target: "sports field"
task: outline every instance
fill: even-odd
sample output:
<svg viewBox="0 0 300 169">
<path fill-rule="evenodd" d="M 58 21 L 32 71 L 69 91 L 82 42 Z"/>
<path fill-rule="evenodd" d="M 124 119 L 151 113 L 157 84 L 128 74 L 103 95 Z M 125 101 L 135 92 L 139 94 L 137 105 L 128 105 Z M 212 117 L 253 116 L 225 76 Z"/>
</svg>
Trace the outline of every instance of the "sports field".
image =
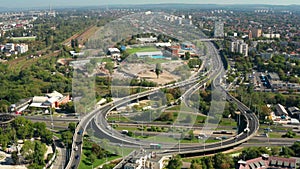
<svg viewBox="0 0 300 169">
<path fill-rule="evenodd" d="M 139 47 L 135 48 L 131 48 L 126 50 L 129 54 L 133 54 L 139 52 L 150 52 L 159 51 L 157 48 L 153 47 Z"/>
</svg>

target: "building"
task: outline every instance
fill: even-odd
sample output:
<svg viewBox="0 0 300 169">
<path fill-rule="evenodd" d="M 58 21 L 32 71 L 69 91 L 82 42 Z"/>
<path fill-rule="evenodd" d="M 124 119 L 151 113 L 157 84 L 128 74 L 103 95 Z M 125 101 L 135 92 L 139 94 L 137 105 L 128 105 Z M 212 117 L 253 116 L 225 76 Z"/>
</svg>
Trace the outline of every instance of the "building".
<svg viewBox="0 0 300 169">
<path fill-rule="evenodd" d="M 132 169 L 163 169 L 166 163 L 169 159 L 169 157 L 165 156 L 160 156 L 155 154 L 157 153 L 154 152 L 148 153 L 144 150 L 142 149 L 138 151 L 136 150 L 128 155 L 125 159 L 118 164 L 115 168 Z"/>
<path fill-rule="evenodd" d="M 238 53 L 245 55 L 243 56 L 248 56 L 248 52 L 249 48 L 248 50 L 248 44 L 244 43 L 242 43 L 238 45 Z"/>
<path fill-rule="evenodd" d="M 262 59 L 267 60 L 268 60 L 272 59 L 273 55 L 273 53 L 262 53 L 260 54 Z"/>
<path fill-rule="evenodd" d="M 237 168 L 240 169 L 296 169 L 296 159 L 291 158 L 275 157 L 269 157 L 269 155 L 267 154 L 263 154 L 262 157 L 260 157 L 246 161 L 240 160 L 238 163 Z"/>
<path fill-rule="evenodd" d="M 157 41 L 157 37 L 153 37 L 151 36 L 148 38 L 136 38 L 136 40 L 141 42 L 142 43 L 152 43 Z"/>
<path fill-rule="evenodd" d="M 215 23 L 214 32 L 214 37 L 218 38 L 223 37 L 224 37 L 224 22 L 220 21 L 216 21 Z"/>
<path fill-rule="evenodd" d="M 158 47 L 170 47 L 172 44 L 169 42 L 165 42 L 167 43 L 157 43 L 155 44 L 157 48 Z"/>
<path fill-rule="evenodd" d="M 9 52 L 14 51 L 15 51 L 15 44 L 11 43 L 7 43 L 5 46 L 5 50 Z"/>
<path fill-rule="evenodd" d="M 284 107 L 285 106 L 280 105 L 282 104 L 277 104 L 275 107 L 276 110 L 275 113 L 276 116 L 288 116 L 288 113 Z"/>
<path fill-rule="evenodd" d="M 281 35 L 280 34 L 276 34 L 270 33 L 272 34 L 263 34 L 262 36 L 266 38 L 271 39 L 277 38 L 280 39 Z"/>
<path fill-rule="evenodd" d="M 288 110 L 290 116 L 294 118 L 296 118 L 300 120 L 300 111 L 298 107 L 289 107 Z"/>
<path fill-rule="evenodd" d="M 17 50 L 20 54 L 24 53 L 28 51 L 28 45 L 26 44 L 17 44 L 16 46 Z"/>
<path fill-rule="evenodd" d="M 119 58 L 120 57 L 120 53 L 121 53 L 119 49 L 117 48 L 108 48 L 108 50 L 107 54 L 114 58 Z"/>
<path fill-rule="evenodd" d="M 262 29 L 254 28 L 251 29 L 252 37 L 254 38 L 258 38 L 262 36 Z"/>
<path fill-rule="evenodd" d="M 270 73 L 272 72 L 268 73 L 267 77 L 269 80 L 270 81 L 279 81 L 280 79 L 279 75 L 276 73 Z"/>
<path fill-rule="evenodd" d="M 64 96 L 60 93 L 56 91 L 51 92 L 53 93 L 49 93 L 44 96 L 34 96 L 30 105 L 29 106 L 29 107 L 44 108 L 60 108 L 58 107 L 62 104 L 64 104 L 70 101 L 70 99 L 69 95 Z"/>
<path fill-rule="evenodd" d="M 248 35 L 248 37 L 250 40 L 253 39 L 253 35 L 251 30 L 249 30 Z"/>
<path fill-rule="evenodd" d="M 183 42 L 185 43 L 181 43 L 181 49 L 184 50 L 195 50 L 195 45 L 191 43 L 187 42 Z"/>
<path fill-rule="evenodd" d="M 232 42 L 231 41 L 230 50 L 231 52 L 235 53 L 239 53 L 245 55 L 243 56 L 248 56 L 248 53 L 249 49 L 248 44 L 244 43 L 244 41 L 242 40 L 236 40 Z"/>
<path fill-rule="evenodd" d="M 134 54 L 138 57 L 148 57 L 159 56 L 163 56 L 163 53 L 160 51 L 154 51 L 152 52 L 137 52 Z"/>
<path fill-rule="evenodd" d="M 169 47 L 166 47 L 166 53 L 171 56 L 177 56 L 178 57 L 179 56 L 179 52 L 181 49 L 179 45 L 173 45 Z"/>
</svg>

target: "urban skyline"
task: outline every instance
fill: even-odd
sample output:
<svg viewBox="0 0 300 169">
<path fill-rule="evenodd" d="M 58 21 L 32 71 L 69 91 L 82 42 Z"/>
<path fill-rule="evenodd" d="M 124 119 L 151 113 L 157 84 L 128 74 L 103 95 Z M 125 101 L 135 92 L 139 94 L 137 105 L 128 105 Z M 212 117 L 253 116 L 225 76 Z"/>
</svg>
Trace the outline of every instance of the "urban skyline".
<svg viewBox="0 0 300 169">
<path fill-rule="evenodd" d="M 145 0 L 141 1 L 131 0 L 124 1 L 118 0 L 113 1 L 105 0 L 100 1 L 92 0 L 81 1 L 77 0 L 72 1 L 70 0 L 61 1 L 57 0 L 39 1 L 41 0 L 31 0 L 29 4 L 28 1 L 22 1 L 18 0 L 20 1 L 18 3 L 9 1 L 5 1 L 1 2 L 1 7 L 14 8 L 46 7 L 50 5 L 54 7 L 75 6 L 89 6 L 114 5 L 118 5 L 118 4 L 122 5 L 145 4 L 151 4 L 172 3 L 197 4 L 222 4 L 226 5 L 245 4 L 259 4 L 280 5 L 291 5 L 293 4 L 300 5 L 300 2 L 296 0 L 281 1 L 279 0 L 267 0 L 263 1 L 255 0 L 250 1 L 248 0 L 240 1 L 236 0 L 224 1 L 213 0 L 208 2 L 203 0 L 189 0 L 182 2 L 184 1 L 176 0 L 162 0 L 164 1 L 156 0 Z"/>
</svg>

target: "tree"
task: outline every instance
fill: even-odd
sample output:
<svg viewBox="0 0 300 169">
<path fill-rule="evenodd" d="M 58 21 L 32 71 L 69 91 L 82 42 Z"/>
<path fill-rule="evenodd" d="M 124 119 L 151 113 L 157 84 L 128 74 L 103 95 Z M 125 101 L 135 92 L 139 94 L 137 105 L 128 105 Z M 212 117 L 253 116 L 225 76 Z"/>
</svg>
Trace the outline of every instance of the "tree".
<svg viewBox="0 0 300 169">
<path fill-rule="evenodd" d="M 201 162 L 200 162 L 193 160 L 191 164 L 191 169 L 203 169 L 202 164 L 201 166 Z"/>
<path fill-rule="evenodd" d="M 71 146 L 72 142 L 73 133 L 70 131 L 66 131 L 62 133 L 62 141 L 69 146 Z"/>
<path fill-rule="evenodd" d="M 15 164 L 19 164 L 19 158 L 18 153 L 19 152 L 15 151 L 13 152 L 12 152 L 11 156 L 14 163 Z"/>
<path fill-rule="evenodd" d="M 35 147 L 34 142 L 29 141 L 25 141 L 23 147 L 21 149 L 21 154 L 25 159 L 26 160 L 30 162 L 33 161 L 35 153 L 34 149 Z"/>
<path fill-rule="evenodd" d="M 287 132 L 284 136 L 283 134 L 283 137 L 294 138 L 296 135 L 296 133 L 290 130 L 288 131 Z"/>
<path fill-rule="evenodd" d="M 162 113 L 160 117 L 159 116 L 158 120 L 163 121 L 173 121 L 173 114 L 170 112 L 165 112 L 163 113 Z"/>
<path fill-rule="evenodd" d="M 76 123 L 72 122 L 70 122 L 68 126 L 68 128 L 73 134 L 75 131 L 76 127 Z"/>
<path fill-rule="evenodd" d="M 179 155 L 175 156 L 173 156 L 171 160 L 169 162 L 166 168 L 171 169 L 181 169 L 182 163 L 181 159 Z"/>
<path fill-rule="evenodd" d="M 189 60 L 191 56 L 190 57 L 190 52 L 185 52 L 184 60 L 185 58 L 185 60 Z"/>
<path fill-rule="evenodd" d="M 159 76 L 162 72 L 162 68 L 160 63 L 157 63 L 156 65 L 155 72 L 157 76 L 158 79 L 159 77 Z"/>
<path fill-rule="evenodd" d="M 60 107 L 62 111 L 66 111 L 68 113 L 75 113 L 75 109 L 74 102 L 71 101 L 65 104 L 60 105 Z"/>
<path fill-rule="evenodd" d="M 28 166 L 28 169 L 42 169 L 45 167 L 40 165 L 39 165 L 35 163 L 31 164 Z"/>
<path fill-rule="evenodd" d="M 295 153 L 291 148 L 283 146 L 281 151 L 280 154 L 281 156 L 288 157 L 295 156 Z"/>
<path fill-rule="evenodd" d="M 114 63 L 112 62 L 107 62 L 105 65 L 105 69 L 107 69 L 111 75 L 113 73 Z"/>
<path fill-rule="evenodd" d="M 95 162 L 96 158 L 96 156 L 92 153 L 90 154 L 89 154 L 88 158 L 91 164 L 93 164 Z"/>
<path fill-rule="evenodd" d="M 40 137 L 38 136 L 42 137 L 42 136 L 45 132 L 47 129 L 46 128 L 46 124 L 43 122 L 37 122 L 33 124 L 34 129 L 35 127 L 34 133 L 34 137 Z"/>
<path fill-rule="evenodd" d="M 45 131 L 41 136 L 41 141 L 47 144 L 48 145 L 52 144 L 53 142 L 53 133 L 51 131 L 47 130 L 45 130 Z"/>
<path fill-rule="evenodd" d="M 220 153 L 216 154 L 213 158 L 214 158 L 214 168 L 222 169 L 226 169 L 231 168 L 234 166 L 233 159 L 229 156 L 226 155 L 222 153 Z"/>
<path fill-rule="evenodd" d="M 294 142 L 294 143 L 291 147 L 291 149 L 295 152 L 295 156 L 300 157 L 300 142 L 296 141 L 298 142 Z"/>
<path fill-rule="evenodd" d="M 35 155 L 34 156 L 34 160 L 33 158 L 34 163 L 38 164 L 39 165 L 44 165 L 45 163 L 44 159 L 44 155 L 46 151 L 46 146 L 39 141 L 35 141 L 34 150 Z"/>
</svg>

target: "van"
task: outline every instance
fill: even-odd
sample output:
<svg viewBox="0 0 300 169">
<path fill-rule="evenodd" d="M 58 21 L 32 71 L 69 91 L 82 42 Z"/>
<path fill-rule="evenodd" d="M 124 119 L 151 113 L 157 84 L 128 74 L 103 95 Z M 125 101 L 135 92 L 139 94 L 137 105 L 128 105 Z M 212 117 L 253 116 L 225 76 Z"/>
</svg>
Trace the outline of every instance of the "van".
<svg viewBox="0 0 300 169">
<path fill-rule="evenodd" d="M 128 134 L 128 130 L 122 130 L 121 134 Z"/>
</svg>

